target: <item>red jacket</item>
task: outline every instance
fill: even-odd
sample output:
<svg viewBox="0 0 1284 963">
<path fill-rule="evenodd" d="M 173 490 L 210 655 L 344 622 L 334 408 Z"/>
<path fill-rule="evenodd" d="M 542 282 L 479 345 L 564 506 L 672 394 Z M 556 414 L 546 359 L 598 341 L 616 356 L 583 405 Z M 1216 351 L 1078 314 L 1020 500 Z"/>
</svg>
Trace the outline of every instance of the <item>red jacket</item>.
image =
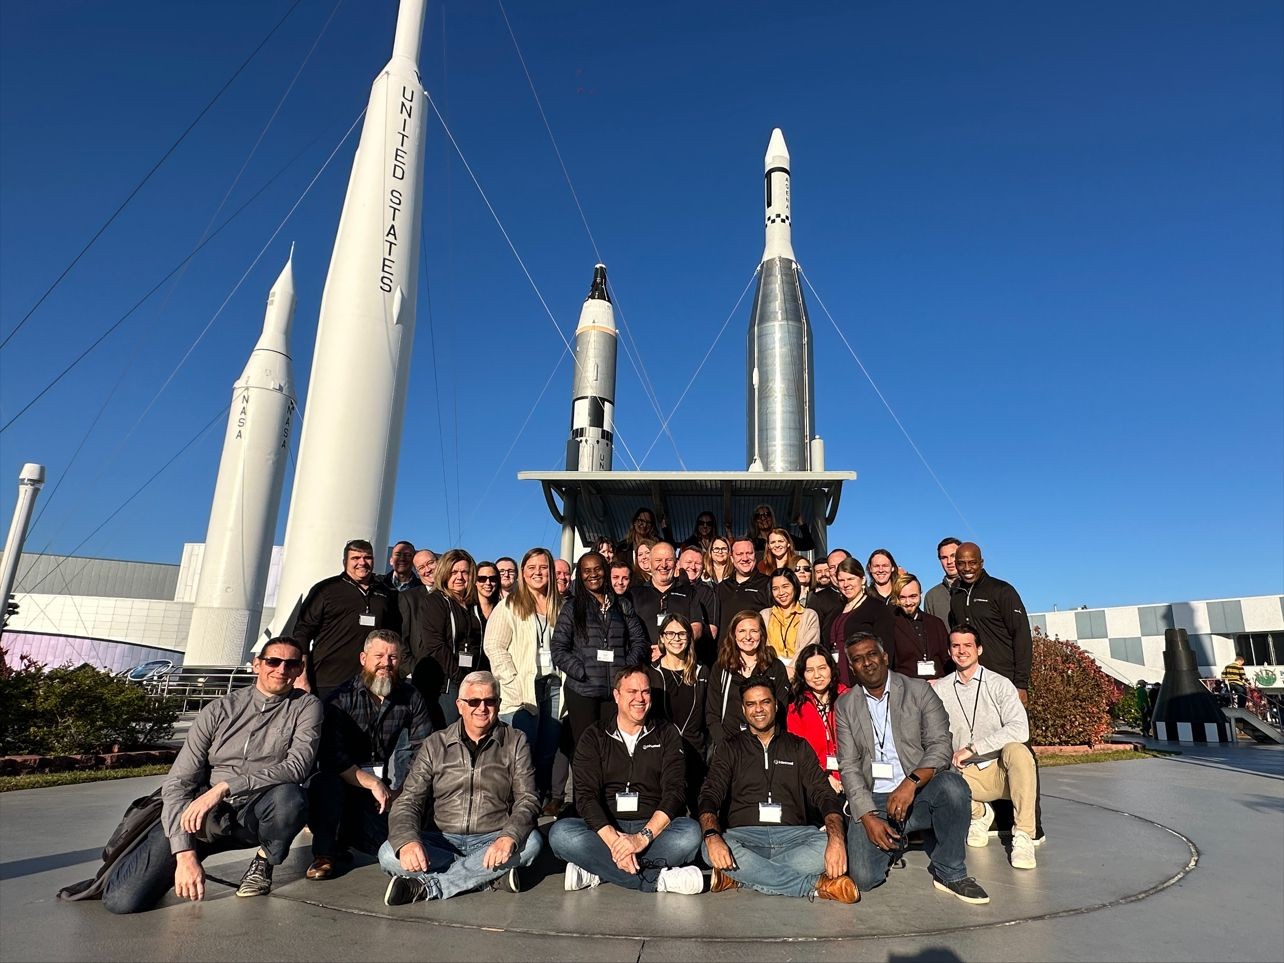
<svg viewBox="0 0 1284 963">
<path fill-rule="evenodd" d="M 787 731 L 799 736 L 808 742 L 817 755 L 818 760 L 827 775 L 839 776 L 838 766 L 826 767 L 827 757 L 832 755 L 836 760 L 838 752 L 835 715 L 832 702 L 828 714 L 828 724 L 823 720 L 814 694 L 807 692 L 800 710 L 790 703 L 786 713 Z M 842 695 L 848 691 L 848 687 L 839 682 L 838 695 Z"/>
</svg>

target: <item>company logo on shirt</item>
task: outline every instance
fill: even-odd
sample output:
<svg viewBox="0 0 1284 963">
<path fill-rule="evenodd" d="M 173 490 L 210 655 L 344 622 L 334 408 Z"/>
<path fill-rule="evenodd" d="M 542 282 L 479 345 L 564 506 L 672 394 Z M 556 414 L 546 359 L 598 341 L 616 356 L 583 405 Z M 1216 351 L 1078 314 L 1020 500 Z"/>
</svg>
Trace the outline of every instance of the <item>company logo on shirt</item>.
<svg viewBox="0 0 1284 963">
<path fill-rule="evenodd" d="M 794 764 L 794 762 L 785 760 L 773 760 L 773 763 L 778 766 L 788 766 L 792 767 Z"/>
</svg>

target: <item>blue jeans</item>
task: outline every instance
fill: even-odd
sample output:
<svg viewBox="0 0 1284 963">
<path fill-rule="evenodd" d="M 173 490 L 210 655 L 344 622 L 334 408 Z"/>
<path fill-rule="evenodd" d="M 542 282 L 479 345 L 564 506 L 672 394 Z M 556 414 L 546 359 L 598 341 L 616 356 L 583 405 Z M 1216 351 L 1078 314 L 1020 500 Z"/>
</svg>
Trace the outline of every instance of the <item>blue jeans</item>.
<svg viewBox="0 0 1284 963">
<path fill-rule="evenodd" d="M 764 894 L 797 897 L 807 897 L 815 891 L 817 880 L 825 871 L 824 855 L 828 839 L 827 833 L 817 826 L 773 826 L 728 828 L 722 835 L 738 866 L 725 874 L 742 884 Z M 704 854 L 708 862 L 708 854 L 706 844 Z"/>
<path fill-rule="evenodd" d="M 534 766 L 537 790 L 542 800 L 550 795 L 554 762 L 557 754 L 562 725 L 560 719 L 562 704 L 562 684 L 560 676 L 553 675 L 536 678 L 535 683 L 536 714 L 524 708 L 511 713 L 501 714 L 500 719 L 525 735 L 530 749 Z"/>
<path fill-rule="evenodd" d="M 971 816 L 971 791 L 958 771 L 946 770 L 939 772 L 918 792 L 899 831 L 903 842 L 906 832 L 928 830 L 924 847 L 930 859 L 932 871 L 938 880 L 954 881 L 967 876 L 965 861 L 965 842 Z M 847 833 L 849 874 L 863 892 L 885 883 L 892 861 L 900 854 L 885 852 L 872 843 L 858 817 L 849 821 Z M 876 810 L 885 818 L 888 794 L 877 793 L 873 796 Z"/>
<path fill-rule="evenodd" d="M 279 784 L 237 805 L 221 806 L 208 815 L 203 833 L 207 840 L 195 840 L 194 851 L 200 861 L 212 854 L 232 849 L 260 847 L 272 865 L 280 865 L 288 854 L 290 845 L 306 821 L 308 806 L 304 790 L 299 785 Z M 116 914 L 127 914 L 152 909 L 174 885 L 177 863 L 162 823 L 158 822 L 134 848 L 117 862 L 109 872 L 102 899 L 105 909 Z"/>
<path fill-rule="evenodd" d="M 555 855 L 569 863 L 573 863 L 611 883 L 627 888 L 644 892 L 655 892 L 660 871 L 667 868 L 691 865 L 700 846 L 701 831 L 698 823 L 687 817 L 677 817 L 638 855 L 639 873 L 629 873 L 620 869 L 614 861 L 609 848 L 597 833 L 588 827 L 582 818 L 557 819 L 550 830 L 549 841 Z M 636 833 L 646 825 L 647 820 L 619 819 L 617 829 L 623 833 Z"/>
<path fill-rule="evenodd" d="M 523 845 L 504 863 L 493 869 L 485 869 L 483 860 L 486 850 L 500 835 L 499 831 L 476 834 L 461 834 L 430 831 L 421 834 L 420 839 L 424 846 L 430 869 L 426 872 L 406 872 L 389 842 L 384 842 L 378 853 L 380 866 L 388 875 L 413 877 L 428 885 L 431 898 L 447 899 L 457 894 L 477 889 L 499 878 L 513 868 L 531 866 L 543 848 L 539 831 L 532 831 Z"/>
</svg>

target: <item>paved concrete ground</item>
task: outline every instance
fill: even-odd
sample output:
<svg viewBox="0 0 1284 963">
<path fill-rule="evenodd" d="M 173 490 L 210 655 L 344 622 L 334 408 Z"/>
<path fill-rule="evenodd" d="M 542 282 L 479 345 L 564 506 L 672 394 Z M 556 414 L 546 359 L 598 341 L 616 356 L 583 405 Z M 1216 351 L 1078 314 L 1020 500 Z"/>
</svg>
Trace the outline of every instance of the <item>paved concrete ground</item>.
<svg viewBox="0 0 1284 963">
<path fill-rule="evenodd" d="M 329 960 L 333 959 L 608 960 L 1284 960 L 1284 749 L 1253 746 L 1192 750 L 1173 758 L 1044 769 L 1045 822 L 1050 836 L 1034 872 L 1012 871 L 999 840 L 969 855 L 969 868 L 994 897 L 990 906 L 971 907 L 932 889 L 923 853 L 910 853 L 908 866 L 853 908 L 738 892 L 694 897 L 635 895 L 610 887 L 570 894 L 562 892 L 560 869 L 551 857 L 539 865 L 526 893 L 477 893 L 441 903 L 388 908 L 380 900 L 386 879 L 374 865 L 360 865 L 340 879 L 318 884 L 301 878 L 309 856 L 303 844 L 279 870 L 272 896 L 244 901 L 216 882 L 202 905 L 168 901 L 155 911 L 130 918 L 111 917 L 99 904 L 61 904 L 53 897 L 57 887 L 92 874 L 103 842 L 129 800 L 150 790 L 158 777 L 0 795 L 0 960 Z M 223 854 L 208 861 L 210 875 L 235 884 L 249 853 Z"/>
</svg>

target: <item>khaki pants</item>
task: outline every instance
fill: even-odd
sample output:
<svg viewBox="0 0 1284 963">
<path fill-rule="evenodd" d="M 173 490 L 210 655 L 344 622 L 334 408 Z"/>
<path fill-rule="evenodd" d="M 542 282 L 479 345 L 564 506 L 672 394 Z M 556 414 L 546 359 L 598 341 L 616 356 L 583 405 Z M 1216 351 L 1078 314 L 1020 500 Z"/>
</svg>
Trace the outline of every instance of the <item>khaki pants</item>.
<svg viewBox="0 0 1284 963">
<path fill-rule="evenodd" d="M 1012 800 L 1014 812 L 1014 829 L 1026 833 L 1033 839 L 1035 832 L 1035 809 L 1037 793 L 1037 775 L 1033 756 L 1026 744 L 1010 743 L 1003 747 L 1001 754 L 994 764 L 981 769 L 974 765 L 963 766 L 961 772 L 973 795 L 972 816 L 977 819 L 983 812 L 982 803 L 1006 798 Z"/>
</svg>

